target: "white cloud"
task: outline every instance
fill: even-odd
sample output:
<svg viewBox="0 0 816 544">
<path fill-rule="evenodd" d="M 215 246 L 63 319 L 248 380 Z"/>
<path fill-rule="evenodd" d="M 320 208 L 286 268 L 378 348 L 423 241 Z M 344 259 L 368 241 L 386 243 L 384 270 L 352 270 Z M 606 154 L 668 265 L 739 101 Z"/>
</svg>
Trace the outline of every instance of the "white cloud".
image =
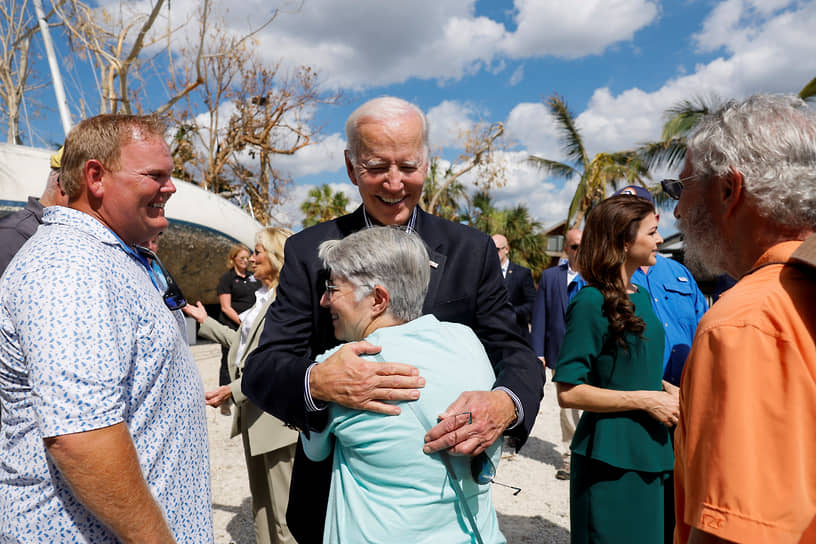
<svg viewBox="0 0 816 544">
<path fill-rule="evenodd" d="M 288 176 L 295 178 L 323 172 L 334 172 L 340 170 L 340 176 L 345 176 L 344 169 L 344 157 L 345 141 L 344 136 L 338 133 L 334 133 L 316 143 L 303 148 L 291 155 L 279 155 L 274 157 L 271 162 L 273 167 L 282 171 Z"/>
<path fill-rule="evenodd" d="M 515 86 L 519 84 L 523 80 L 524 76 L 524 65 L 520 65 L 515 69 L 508 82 L 509 86 Z"/>
<path fill-rule="evenodd" d="M 416 0 L 408 2 L 309 0 L 295 10 L 283 10 L 275 21 L 257 36 L 259 53 L 270 62 L 293 62 L 314 67 L 328 86 L 335 88 L 362 89 L 404 82 L 412 78 L 445 80 L 456 80 L 484 69 L 494 73 L 505 69 L 505 59 L 551 56 L 574 58 L 600 53 L 618 42 L 631 40 L 635 32 L 657 19 L 658 11 L 654 0 L 619 0 L 612 2 L 601 0 L 567 3 L 556 0 L 514 0 L 516 30 L 511 31 L 501 22 L 476 14 L 475 0 Z M 245 31 L 248 21 L 254 21 L 269 11 L 268 4 L 257 1 L 231 5 L 225 16 L 228 25 L 239 31 Z"/>
<path fill-rule="evenodd" d="M 681 100 L 716 95 L 722 98 L 739 98 L 758 92 L 782 92 L 795 93 L 813 77 L 813 66 L 801 60 L 816 58 L 816 48 L 812 39 L 812 31 L 816 26 L 816 3 L 802 3 L 794 9 L 776 13 L 764 20 L 755 15 L 750 32 L 754 35 L 751 40 L 730 43 L 736 49 L 731 56 L 717 58 L 707 64 L 698 65 L 693 73 L 670 80 L 653 93 L 634 88 L 613 95 L 608 88 L 597 89 L 590 100 L 587 109 L 578 116 L 577 122 L 583 133 L 589 154 L 625 149 L 647 141 L 659 139 L 665 110 Z M 715 8 L 704 27 L 711 21 L 729 19 Z M 740 2 L 730 0 L 718 7 L 724 9 Z M 741 33 L 743 28 L 730 26 L 731 33 Z"/>
<path fill-rule="evenodd" d="M 429 126 L 429 144 L 433 150 L 444 148 L 456 147 L 460 144 L 462 135 L 474 126 L 475 121 L 473 117 L 477 114 L 475 108 L 468 103 L 446 100 L 426 112 Z"/>
<path fill-rule="evenodd" d="M 520 103 L 513 108 L 505 123 L 508 137 L 533 154 L 558 161 L 562 154 L 556 126 L 553 119 L 544 103 Z"/>
<path fill-rule="evenodd" d="M 502 45 L 505 52 L 514 57 L 529 57 L 551 55 L 567 58 L 577 58 L 592 54 L 599 54 L 614 43 L 631 40 L 635 32 L 653 22 L 658 17 L 658 8 L 655 1 L 641 0 L 611 1 L 605 0 L 584 0 L 577 2 L 565 2 L 561 0 L 515 0 L 517 30 L 508 36 Z"/>
</svg>

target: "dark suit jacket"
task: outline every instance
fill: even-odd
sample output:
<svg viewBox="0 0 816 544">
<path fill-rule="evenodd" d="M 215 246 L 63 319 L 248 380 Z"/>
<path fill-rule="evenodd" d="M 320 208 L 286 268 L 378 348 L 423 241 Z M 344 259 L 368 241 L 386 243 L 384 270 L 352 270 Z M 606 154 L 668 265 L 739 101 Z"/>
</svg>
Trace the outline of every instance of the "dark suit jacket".
<svg viewBox="0 0 816 544">
<path fill-rule="evenodd" d="M 543 270 L 535 300 L 532 321 L 531 345 L 537 356 L 543 356 L 548 367 L 555 368 L 565 332 L 565 316 L 568 303 L 567 280 L 568 265 L 566 263 Z"/>
<path fill-rule="evenodd" d="M 427 244 L 432 262 L 430 285 L 422 311 L 433 314 L 440 320 L 458 322 L 472 327 L 484 345 L 497 375 L 496 386 L 505 386 L 516 394 L 522 403 L 524 414 L 522 423 L 507 433 L 521 444 L 527 437 L 537 414 L 544 381 L 543 369 L 526 343 L 512 327 L 514 318 L 503 284 L 495 246 L 489 237 L 471 228 L 418 211 L 415 228 Z M 259 346 L 247 359 L 242 387 L 247 396 L 256 404 L 277 417 L 304 430 L 324 428 L 326 421 L 326 412 L 307 413 L 304 396 L 304 379 L 307 368 L 317 355 L 338 344 L 334 336 L 330 313 L 318 304 L 328 275 L 318 258 L 317 247 L 323 240 L 343 238 L 365 226 L 361 206 L 354 213 L 306 229 L 288 239 L 285 248 L 285 259 L 275 302 L 270 306 Z M 298 444 L 287 519 L 291 531 L 300 542 L 321 542 L 330 480 L 331 456 L 322 464 L 310 462 Z"/>
<path fill-rule="evenodd" d="M 512 307 L 515 313 L 516 322 L 519 331 L 525 339 L 529 339 L 530 331 L 529 327 L 536 295 L 536 291 L 530 270 L 513 262 L 509 262 L 507 274 L 504 279 L 505 286 L 508 292 L 508 296 Z"/>
<path fill-rule="evenodd" d="M 42 217 L 44 208 L 36 197 L 29 197 L 26 205 L 23 209 L 3 217 L 0 220 L 0 276 L 17 252 L 22 246 L 36 231 L 42 221 Z"/>
</svg>

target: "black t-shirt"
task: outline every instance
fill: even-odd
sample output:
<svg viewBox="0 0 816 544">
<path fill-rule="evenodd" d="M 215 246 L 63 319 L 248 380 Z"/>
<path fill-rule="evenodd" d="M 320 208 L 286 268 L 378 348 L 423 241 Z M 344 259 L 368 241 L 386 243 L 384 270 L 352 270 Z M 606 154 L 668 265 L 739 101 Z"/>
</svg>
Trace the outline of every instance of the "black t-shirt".
<svg viewBox="0 0 816 544">
<path fill-rule="evenodd" d="M 255 279 L 254 276 L 248 275 L 244 277 L 239 276 L 232 268 L 221 277 L 217 286 L 217 295 L 227 294 L 231 294 L 231 307 L 239 314 L 240 314 L 253 306 L 255 302 L 255 291 L 261 287 L 261 282 Z M 238 325 L 222 312 L 219 314 L 219 322 L 232 327 L 234 330 Z"/>
</svg>

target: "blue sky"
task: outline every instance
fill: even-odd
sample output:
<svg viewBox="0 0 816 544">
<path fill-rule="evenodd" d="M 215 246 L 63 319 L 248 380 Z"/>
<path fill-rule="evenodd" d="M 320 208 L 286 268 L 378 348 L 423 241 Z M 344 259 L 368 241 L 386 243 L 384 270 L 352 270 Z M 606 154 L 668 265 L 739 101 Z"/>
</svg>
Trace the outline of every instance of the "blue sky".
<svg viewBox="0 0 816 544">
<path fill-rule="evenodd" d="M 367 98 L 389 93 L 416 102 L 429 115 L 432 152 L 452 161 L 459 155 L 457 133 L 477 121 L 502 122 L 515 145 L 499 158 L 506 163 L 507 183 L 492 193 L 500 207 L 524 202 L 536 219 L 547 227 L 563 219 L 577 180 L 549 179 L 522 162 L 531 152 L 551 159 L 562 159 L 555 128 L 541 100 L 555 91 L 564 97 L 575 115 L 589 153 L 619 150 L 659 138 L 664 110 L 684 98 L 699 96 L 741 97 L 758 92 L 797 92 L 816 75 L 816 2 L 773 0 L 683 0 L 662 2 L 651 0 L 514 0 L 413 0 L 409 2 L 384 2 L 380 0 L 303 0 L 302 4 L 283 3 L 284 12 L 258 37 L 258 51 L 268 60 L 294 66 L 308 64 L 317 70 L 325 87 L 344 91 L 343 105 L 322 107 L 312 114 L 323 127 L 320 143 L 276 163 L 296 181 L 277 217 L 296 224 L 301 220 L 297 208 L 312 184 L 325 183 L 346 191 L 358 203 L 354 187 L 347 181 L 342 160 L 344 118 Z M 224 19 L 238 32 L 277 4 L 259 0 L 231 3 Z M 197 0 L 172 0 L 172 9 L 182 13 L 198 4 Z M 673 231 L 671 213 L 664 213 L 660 223 L 665 233 Z M 50 126 L 40 130 L 54 131 L 57 114 L 49 114 Z"/>
</svg>

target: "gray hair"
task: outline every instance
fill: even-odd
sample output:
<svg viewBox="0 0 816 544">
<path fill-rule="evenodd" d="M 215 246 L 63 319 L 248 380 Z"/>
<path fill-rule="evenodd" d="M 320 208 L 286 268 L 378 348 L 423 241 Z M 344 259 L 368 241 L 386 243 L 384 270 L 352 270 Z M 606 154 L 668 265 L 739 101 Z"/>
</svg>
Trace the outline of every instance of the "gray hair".
<svg viewBox="0 0 816 544">
<path fill-rule="evenodd" d="M 378 226 L 358 231 L 340 240 L 328 240 L 319 245 L 319 256 L 325 267 L 331 269 L 335 276 L 343 278 L 353 284 L 355 299 L 359 300 L 371 292 L 376 284 L 388 290 L 390 298 L 388 312 L 397 319 L 409 321 L 420 317 L 430 278 L 429 256 L 423 241 L 417 234 L 395 227 Z"/>
<path fill-rule="evenodd" d="M 370 100 L 361 105 L 347 118 L 345 128 L 347 143 L 347 149 L 351 162 L 356 165 L 359 151 L 359 136 L 358 129 L 361 119 L 390 120 L 412 114 L 417 115 L 421 121 L 423 149 L 423 160 L 427 160 L 429 154 L 428 139 L 428 126 L 426 116 L 418 106 L 405 100 L 391 96 L 382 96 Z"/>
<path fill-rule="evenodd" d="M 772 221 L 781 227 L 798 230 L 816 228 L 816 114 L 798 97 L 787 95 L 754 95 L 742 101 L 730 101 L 701 120 L 687 142 L 692 174 L 718 176 L 727 174 L 731 166 L 743 175 L 745 193 L 756 205 L 761 216 Z"/>
</svg>

